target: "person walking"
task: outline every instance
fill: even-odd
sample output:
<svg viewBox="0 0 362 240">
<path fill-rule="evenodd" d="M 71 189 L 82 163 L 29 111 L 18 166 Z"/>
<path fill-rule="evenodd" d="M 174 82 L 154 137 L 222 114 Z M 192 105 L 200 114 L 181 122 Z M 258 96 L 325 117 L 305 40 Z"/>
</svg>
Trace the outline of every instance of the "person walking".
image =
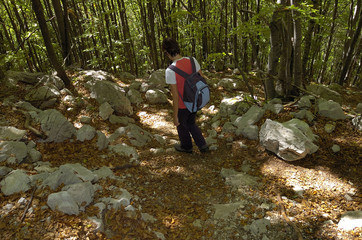
<svg viewBox="0 0 362 240">
<path fill-rule="evenodd" d="M 196 112 L 192 113 L 187 109 L 182 100 L 182 96 L 178 95 L 183 94 L 185 79 L 171 69 L 167 67 L 165 74 L 166 83 L 170 85 L 173 105 L 173 123 L 177 128 L 180 144 L 177 144 L 173 147 L 180 152 L 192 153 L 193 149 L 192 138 L 202 154 L 209 151 L 209 147 L 205 140 L 199 127 L 197 126 L 195 121 L 196 117 Z M 171 38 L 165 38 L 162 44 L 162 48 L 166 55 L 171 60 L 173 65 L 187 73 L 192 74 L 192 67 L 190 59 L 182 56 L 178 42 Z M 196 70 L 203 76 L 199 64 L 195 58 L 194 59 Z"/>
</svg>

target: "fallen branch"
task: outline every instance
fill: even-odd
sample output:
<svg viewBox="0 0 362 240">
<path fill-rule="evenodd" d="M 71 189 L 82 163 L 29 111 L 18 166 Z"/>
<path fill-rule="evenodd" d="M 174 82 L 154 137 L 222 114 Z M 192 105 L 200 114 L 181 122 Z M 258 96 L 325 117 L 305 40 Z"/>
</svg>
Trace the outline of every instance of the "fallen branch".
<svg viewBox="0 0 362 240">
<path fill-rule="evenodd" d="M 31 118 L 30 114 L 26 111 L 21 110 L 16 108 L 13 108 L 16 110 L 20 112 L 25 115 L 25 120 L 24 127 L 31 131 L 32 132 L 39 137 L 43 138 L 44 139 L 46 137 L 45 134 L 44 134 L 40 131 L 36 129 L 30 125 L 31 119 Z"/>
<path fill-rule="evenodd" d="M 287 223 L 287 224 L 291 226 L 297 234 L 298 238 L 298 240 L 303 240 L 303 237 L 300 230 L 299 229 L 288 217 L 286 214 L 285 209 L 284 207 L 279 193 L 278 192 L 277 197 L 280 213 L 283 218 Z"/>
<path fill-rule="evenodd" d="M 26 214 L 27 213 L 30 206 L 33 200 L 35 192 L 37 189 L 36 185 L 35 187 L 34 185 L 30 201 L 28 203 L 25 209 L 21 219 L 20 222 L 23 222 L 25 218 Z"/>
</svg>

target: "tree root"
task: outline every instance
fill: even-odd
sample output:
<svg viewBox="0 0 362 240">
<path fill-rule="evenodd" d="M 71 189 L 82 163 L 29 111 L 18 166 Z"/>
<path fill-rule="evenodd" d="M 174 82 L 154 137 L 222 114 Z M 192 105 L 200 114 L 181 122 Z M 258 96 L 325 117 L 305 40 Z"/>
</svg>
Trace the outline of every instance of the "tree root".
<svg viewBox="0 0 362 240">
<path fill-rule="evenodd" d="M 25 128 L 29 130 L 33 133 L 39 137 L 41 137 L 43 139 L 47 138 L 46 137 L 46 135 L 40 131 L 36 129 L 30 125 L 31 119 L 31 118 L 30 114 L 26 111 L 25 111 L 18 109 L 14 109 L 20 112 L 25 115 L 26 119 L 24 125 Z"/>
<path fill-rule="evenodd" d="M 291 221 L 286 214 L 285 209 L 284 207 L 279 193 L 278 192 L 277 197 L 279 208 L 279 210 L 280 214 L 287 223 L 289 225 L 293 228 L 297 235 L 298 239 L 299 240 L 303 240 L 303 237 L 300 230 L 299 229 L 296 225 L 296 224 Z"/>
<path fill-rule="evenodd" d="M 36 185 L 35 187 L 34 185 L 33 190 L 31 196 L 31 198 L 26 207 L 23 214 L 21 220 L 20 218 L 20 222 L 23 222 L 25 218 L 26 214 L 27 213 L 30 206 L 33 200 L 35 192 L 37 189 Z"/>
</svg>

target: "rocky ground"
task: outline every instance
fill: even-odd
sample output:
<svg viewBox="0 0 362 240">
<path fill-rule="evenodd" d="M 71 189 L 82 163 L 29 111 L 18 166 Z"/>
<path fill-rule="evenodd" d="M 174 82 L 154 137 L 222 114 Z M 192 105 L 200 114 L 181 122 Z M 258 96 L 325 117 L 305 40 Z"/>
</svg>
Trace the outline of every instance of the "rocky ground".
<svg viewBox="0 0 362 240">
<path fill-rule="evenodd" d="M 68 163 L 80 163 L 91 171 L 105 166 L 109 167 L 117 178 L 102 179 L 98 182 L 102 190 L 95 193 L 94 202 L 106 196 L 113 196 L 118 188 L 126 189 L 133 196 L 131 204 L 137 210 L 131 212 L 124 209 L 113 210 L 109 209 L 100 214 L 98 208 L 92 205 L 76 216 L 53 211 L 47 207 L 47 196 L 54 191 L 48 188 L 39 188 L 8 196 L 0 193 L 0 239 L 218 239 L 362 239 L 362 228 L 345 231 L 337 227 L 342 215 L 348 211 L 356 211 L 362 208 L 361 162 L 362 144 L 361 133 L 354 129 L 349 119 L 337 121 L 335 131 L 331 134 L 324 132 L 324 126 L 329 120 L 319 116 L 312 125 L 312 129 L 319 137 L 316 143 L 320 148 L 317 152 L 298 161 L 288 162 L 282 160 L 259 145 L 258 141 L 247 139 L 241 136 L 225 136 L 217 139 L 217 148 L 209 153 L 201 154 L 196 150 L 191 154 L 171 152 L 173 140 L 177 140 L 177 134 L 173 125 L 169 104 L 140 104 L 135 111 L 134 118 L 137 124 L 151 133 L 166 136 L 167 142 L 166 152 L 156 152 L 158 145 L 155 140 L 138 150 L 140 164 L 130 164 L 129 159 L 97 149 L 95 140 L 80 142 L 68 141 L 60 143 L 37 143 L 37 150 L 41 152 L 43 162 L 50 162 L 52 167 L 58 167 Z M 120 126 L 101 120 L 97 108 L 85 112 L 80 109 L 66 112 L 66 107 L 61 104 L 57 107 L 69 119 L 76 120 L 80 115 L 88 114 L 93 118 L 92 126 L 112 132 Z M 0 106 L 1 116 L 12 126 L 24 130 L 25 116 L 9 107 Z M 361 91 L 347 88 L 344 92 L 344 110 L 347 112 L 361 102 Z M 295 110 L 291 104 L 281 114 L 266 113 L 260 124 L 268 118 L 282 122 L 290 119 L 290 112 Z M 207 135 L 211 126 L 207 123 L 214 113 L 212 107 L 200 113 L 203 132 Z M 221 98 L 229 94 L 222 88 L 213 88 L 210 106 L 219 106 Z M 25 161 L 17 166 L 2 162 L 0 165 L 32 172 L 35 165 Z M 102 220 L 104 231 L 99 231 L 97 224 L 88 218 L 95 216 Z M 0 100 L 11 95 L 22 95 L 22 92 L 1 91 Z M 260 83 L 256 81 L 253 85 L 260 99 L 263 95 L 258 87 Z M 330 149 L 335 143 L 341 147 L 341 151 L 335 153 Z M 210 78 L 216 79 L 221 78 L 222 74 L 209 74 Z M 28 132 L 29 140 L 38 140 L 37 136 Z M 84 89 L 73 89 L 83 93 L 87 94 Z M 217 133 L 221 133 L 221 128 L 217 128 Z"/>
</svg>

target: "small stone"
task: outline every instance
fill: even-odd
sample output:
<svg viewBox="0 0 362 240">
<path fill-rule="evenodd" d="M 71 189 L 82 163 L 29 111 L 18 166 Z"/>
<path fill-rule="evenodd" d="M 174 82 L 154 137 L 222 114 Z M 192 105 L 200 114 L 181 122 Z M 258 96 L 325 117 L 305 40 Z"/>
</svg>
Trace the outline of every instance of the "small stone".
<svg viewBox="0 0 362 240">
<path fill-rule="evenodd" d="M 158 239 L 165 240 L 166 239 L 164 235 L 165 234 L 163 234 L 160 232 L 154 232 L 156 236 Z"/>
<path fill-rule="evenodd" d="M 335 144 L 332 146 L 332 150 L 335 154 L 336 153 L 340 151 L 340 146 L 339 146 Z"/>
<path fill-rule="evenodd" d="M 362 211 L 348 211 L 341 216 L 341 219 L 338 224 L 338 228 L 345 230 L 353 230 L 353 229 L 358 227 L 362 227 Z"/>
<path fill-rule="evenodd" d="M 201 220 L 200 219 L 196 219 L 193 223 L 193 227 L 194 226 L 198 228 L 202 228 Z"/>
<path fill-rule="evenodd" d="M 154 222 L 158 220 L 149 214 L 147 213 L 141 213 L 141 217 L 143 221 L 148 222 L 154 223 Z"/>
<path fill-rule="evenodd" d="M 330 134 L 331 133 L 335 130 L 335 125 L 327 123 L 324 128 L 326 132 Z"/>
<path fill-rule="evenodd" d="M 344 196 L 347 201 L 352 201 L 353 200 L 352 197 L 347 194 L 344 195 Z"/>
</svg>

